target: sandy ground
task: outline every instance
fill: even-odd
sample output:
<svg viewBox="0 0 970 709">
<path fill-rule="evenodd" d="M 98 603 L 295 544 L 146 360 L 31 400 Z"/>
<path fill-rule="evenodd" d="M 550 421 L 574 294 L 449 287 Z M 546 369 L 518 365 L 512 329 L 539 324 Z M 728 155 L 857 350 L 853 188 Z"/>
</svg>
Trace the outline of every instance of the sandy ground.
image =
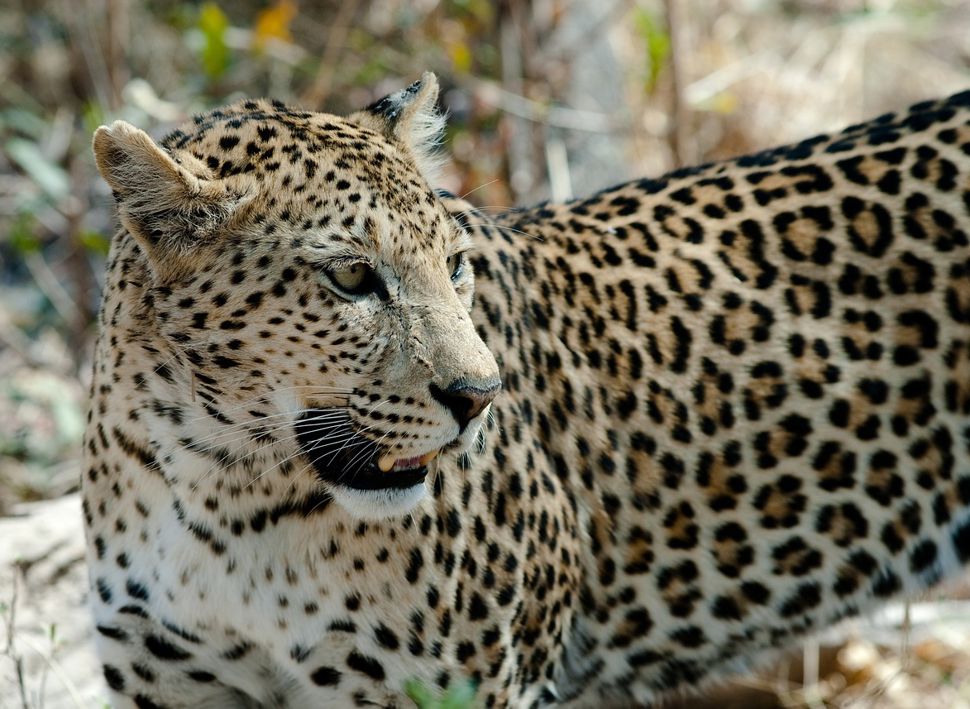
<svg viewBox="0 0 970 709">
<path fill-rule="evenodd" d="M 53 500 L 16 507 L 12 516 L 0 518 L 0 673 L 0 709 L 58 709 L 62 707 L 100 708 L 107 706 L 107 695 L 91 642 L 93 630 L 87 607 L 87 581 L 84 563 L 84 542 L 79 498 L 75 494 Z"/>
</svg>

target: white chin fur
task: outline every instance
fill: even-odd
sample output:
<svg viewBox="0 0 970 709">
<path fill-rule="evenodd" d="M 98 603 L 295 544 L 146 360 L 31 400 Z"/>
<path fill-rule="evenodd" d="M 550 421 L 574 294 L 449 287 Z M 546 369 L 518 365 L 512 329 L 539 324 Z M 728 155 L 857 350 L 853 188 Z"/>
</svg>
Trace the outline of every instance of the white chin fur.
<svg viewBox="0 0 970 709">
<path fill-rule="evenodd" d="M 332 494 L 335 501 L 355 518 L 376 521 L 403 516 L 412 511 L 427 494 L 426 484 L 423 482 L 408 488 L 377 490 L 361 490 L 338 486 L 333 487 Z"/>
</svg>

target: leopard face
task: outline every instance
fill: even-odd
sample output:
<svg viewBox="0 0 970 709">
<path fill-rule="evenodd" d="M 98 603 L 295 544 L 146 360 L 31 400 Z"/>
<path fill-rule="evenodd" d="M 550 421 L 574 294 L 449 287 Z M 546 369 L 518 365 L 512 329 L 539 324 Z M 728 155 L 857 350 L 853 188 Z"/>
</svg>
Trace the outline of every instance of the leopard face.
<svg viewBox="0 0 970 709">
<path fill-rule="evenodd" d="M 469 319 L 475 277 L 468 263 L 469 238 L 429 188 L 407 144 L 382 139 L 389 113 L 401 109 L 391 102 L 347 119 L 299 112 L 266 103 L 248 102 L 213 114 L 190 133 L 177 131 L 158 148 L 144 133 L 119 122 L 94 139 L 100 167 L 114 189 L 124 224 L 148 256 L 151 297 L 164 343 L 191 367 L 191 386 L 210 408 L 216 423 L 248 432 L 247 445 L 265 446 L 284 440 L 306 457 L 335 499 L 361 517 L 383 517 L 408 511 L 426 494 L 428 467 L 440 452 L 467 450 L 475 440 L 492 399 L 500 388 L 497 366 Z M 427 84 L 422 94 L 402 92 L 413 114 L 434 97 Z"/>
</svg>

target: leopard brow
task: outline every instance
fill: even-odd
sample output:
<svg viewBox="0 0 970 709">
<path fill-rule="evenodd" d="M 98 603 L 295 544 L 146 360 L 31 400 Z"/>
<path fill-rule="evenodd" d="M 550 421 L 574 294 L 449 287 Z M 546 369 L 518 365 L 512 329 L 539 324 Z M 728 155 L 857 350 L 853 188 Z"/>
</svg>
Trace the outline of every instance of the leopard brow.
<svg viewBox="0 0 970 709">
<path fill-rule="evenodd" d="M 359 250 L 352 249 L 343 244 L 336 246 L 332 244 L 309 244 L 308 248 L 313 252 L 312 258 L 313 262 L 319 265 L 347 265 L 360 262 L 372 265 L 372 259 L 370 255 L 363 253 L 363 249 Z"/>
</svg>

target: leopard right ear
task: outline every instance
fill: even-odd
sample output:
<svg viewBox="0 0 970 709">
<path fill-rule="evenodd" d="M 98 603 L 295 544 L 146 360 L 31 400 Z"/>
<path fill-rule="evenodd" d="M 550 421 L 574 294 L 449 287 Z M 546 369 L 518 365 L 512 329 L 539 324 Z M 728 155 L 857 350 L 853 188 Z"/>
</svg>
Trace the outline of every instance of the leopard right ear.
<svg viewBox="0 0 970 709">
<path fill-rule="evenodd" d="M 94 133 L 93 148 L 98 169 L 113 191 L 122 224 L 139 241 L 153 261 L 159 264 L 193 253 L 200 245 L 212 242 L 250 197 L 230 189 L 220 180 L 212 178 L 201 163 L 194 161 L 189 169 L 175 160 L 143 131 L 123 121 L 117 121 L 108 127 L 102 126 Z"/>
<path fill-rule="evenodd" d="M 438 108 L 439 85 L 436 76 L 430 72 L 425 72 L 422 78 L 404 89 L 384 97 L 361 110 L 350 115 L 349 119 L 397 141 L 409 151 L 422 175 L 429 184 L 434 184 L 445 159 L 439 150 L 446 123 L 445 117 Z"/>
</svg>

